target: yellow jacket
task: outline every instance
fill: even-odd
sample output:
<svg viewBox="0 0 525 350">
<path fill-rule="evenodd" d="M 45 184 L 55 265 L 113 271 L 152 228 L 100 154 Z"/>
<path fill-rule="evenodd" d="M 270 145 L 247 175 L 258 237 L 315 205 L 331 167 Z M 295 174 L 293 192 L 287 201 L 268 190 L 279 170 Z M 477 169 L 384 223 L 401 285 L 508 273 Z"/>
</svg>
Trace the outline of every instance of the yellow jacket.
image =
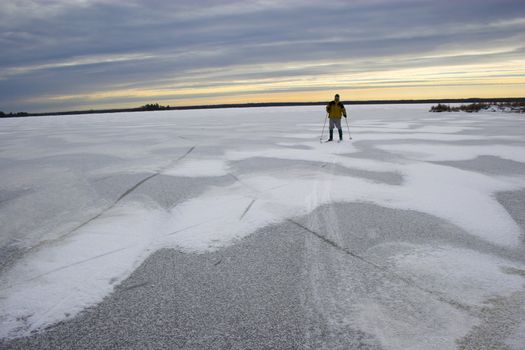
<svg viewBox="0 0 525 350">
<path fill-rule="evenodd" d="M 329 115 L 329 118 L 334 119 L 340 119 L 344 115 L 346 118 L 346 111 L 344 105 L 340 102 L 330 101 L 326 107 L 326 110 Z"/>
</svg>

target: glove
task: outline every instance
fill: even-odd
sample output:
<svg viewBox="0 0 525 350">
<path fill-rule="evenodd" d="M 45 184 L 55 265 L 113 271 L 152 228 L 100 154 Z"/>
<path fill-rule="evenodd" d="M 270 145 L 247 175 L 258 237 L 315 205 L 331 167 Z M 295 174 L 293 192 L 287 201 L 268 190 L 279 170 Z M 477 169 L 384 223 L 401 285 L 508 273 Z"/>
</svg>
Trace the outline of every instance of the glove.
<svg viewBox="0 0 525 350">
<path fill-rule="evenodd" d="M 344 115 L 345 118 L 348 118 L 346 117 L 348 116 Z"/>
</svg>

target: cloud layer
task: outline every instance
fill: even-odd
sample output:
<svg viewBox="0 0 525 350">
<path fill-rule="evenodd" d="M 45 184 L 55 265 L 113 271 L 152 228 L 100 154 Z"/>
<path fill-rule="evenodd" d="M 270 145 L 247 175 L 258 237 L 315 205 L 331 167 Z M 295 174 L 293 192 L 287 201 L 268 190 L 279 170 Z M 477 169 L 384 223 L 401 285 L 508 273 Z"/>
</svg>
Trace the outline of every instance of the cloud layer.
<svg viewBox="0 0 525 350">
<path fill-rule="evenodd" d="M 48 110 L 139 105 L 148 101 L 179 104 L 281 100 L 324 100 L 336 89 L 356 99 L 440 97 L 454 97 L 511 95 L 518 96 L 525 86 L 525 3 L 519 0 L 443 1 L 410 0 L 340 1 L 146 1 L 66 0 L 33 1 L 21 0 L 0 4 L 0 110 Z"/>
</svg>

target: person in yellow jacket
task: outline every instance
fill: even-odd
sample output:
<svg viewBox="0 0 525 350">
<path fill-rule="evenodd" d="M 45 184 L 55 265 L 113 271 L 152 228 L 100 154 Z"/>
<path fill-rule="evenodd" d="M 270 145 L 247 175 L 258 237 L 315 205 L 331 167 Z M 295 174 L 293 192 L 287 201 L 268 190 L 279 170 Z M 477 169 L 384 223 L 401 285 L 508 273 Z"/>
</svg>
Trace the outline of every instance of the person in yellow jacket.
<svg viewBox="0 0 525 350">
<path fill-rule="evenodd" d="M 343 115 L 346 119 L 347 117 L 346 111 L 344 105 L 340 102 L 340 98 L 339 94 L 336 94 L 333 101 L 329 102 L 327 106 L 326 105 L 326 110 L 328 114 L 329 120 L 329 132 L 330 138 L 326 141 L 333 141 L 333 132 L 334 126 L 337 127 L 340 141 L 342 141 L 343 137 L 342 135 L 341 118 Z"/>
</svg>

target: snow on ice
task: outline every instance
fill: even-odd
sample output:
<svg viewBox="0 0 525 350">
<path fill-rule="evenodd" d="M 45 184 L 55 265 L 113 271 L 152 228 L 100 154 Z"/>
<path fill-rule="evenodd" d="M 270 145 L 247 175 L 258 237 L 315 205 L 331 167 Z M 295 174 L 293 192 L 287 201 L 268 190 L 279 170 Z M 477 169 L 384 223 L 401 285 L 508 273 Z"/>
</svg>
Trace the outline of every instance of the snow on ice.
<svg viewBox="0 0 525 350">
<path fill-rule="evenodd" d="M 501 113 L 460 114 L 436 117 L 427 115 L 428 105 L 410 106 L 350 106 L 349 113 L 353 142 L 322 144 L 318 142 L 324 119 L 322 107 L 292 107 L 181 111 L 101 115 L 45 117 L 1 120 L 0 175 L 3 179 L 0 194 L 1 248 L 15 251 L 16 258 L 0 274 L 0 338 L 20 337 L 57 322 L 101 301 L 107 295 L 153 252 L 163 247 L 172 247 L 183 251 L 201 253 L 229 245 L 263 227 L 309 213 L 323 205 L 339 202 L 366 202 L 393 209 L 408 209 L 435 216 L 461 228 L 476 238 L 503 249 L 523 250 L 523 232 L 495 196 L 500 192 L 525 189 L 525 177 L 509 174 L 496 176 L 436 163 L 440 161 L 461 161 L 489 155 L 525 164 L 524 119 Z M 400 276 L 405 274 L 424 282 L 425 287 L 466 304 L 480 305 L 488 298 L 523 291 L 523 276 L 504 274 L 504 268 L 525 269 L 524 264 L 467 249 L 447 246 L 415 246 L 392 258 L 391 264 Z M 373 300 L 361 301 L 354 324 L 381 339 L 399 338 L 399 343 L 390 343 L 389 348 L 421 348 L 426 330 L 418 320 L 402 329 L 396 326 L 394 314 Z M 448 333 L 452 338 L 463 335 L 477 322 L 469 316 L 457 316 L 469 326 L 460 327 L 447 316 L 448 305 L 435 314 L 444 325 L 437 343 L 447 349 L 454 341 L 440 342 Z M 396 174 L 402 178 L 401 184 L 392 184 L 352 173 L 358 171 L 385 175 Z M 265 161 L 281 160 L 290 163 L 286 171 L 256 165 Z M 165 189 L 178 178 L 197 181 L 186 187 Z M 168 194 L 182 195 L 178 202 Z"/>
</svg>

